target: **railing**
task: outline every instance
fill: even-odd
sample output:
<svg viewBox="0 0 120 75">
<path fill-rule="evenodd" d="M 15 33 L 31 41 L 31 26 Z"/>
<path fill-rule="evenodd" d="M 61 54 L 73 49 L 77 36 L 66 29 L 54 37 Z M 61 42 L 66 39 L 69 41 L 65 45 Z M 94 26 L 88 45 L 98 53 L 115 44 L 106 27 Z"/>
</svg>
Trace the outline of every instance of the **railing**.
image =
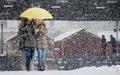
<svg viewBox="0 0 120 75">
<path fill-rule="evenodd" d="M 84 67 L 89 67 L 94 66 L 99 67 L 105 65 L 105 66 L 120 65 L 120 55 L 114 55 L 110 56 L 90 56 L 92 57 L 86 56 L 76 56 L 62 57 L 56 57 L 56 61 L 58 65 L 60 71 L 61 70 L 72 70 Z"/>
</svg>

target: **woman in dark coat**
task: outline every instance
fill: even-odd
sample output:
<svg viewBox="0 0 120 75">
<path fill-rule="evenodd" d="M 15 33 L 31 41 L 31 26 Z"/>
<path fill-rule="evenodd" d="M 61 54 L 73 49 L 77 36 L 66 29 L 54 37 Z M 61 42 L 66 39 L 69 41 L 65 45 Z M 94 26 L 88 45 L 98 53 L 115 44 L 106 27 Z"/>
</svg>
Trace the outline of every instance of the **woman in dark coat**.
<svg viewBox="0 0 120 75">
<path fill-rule="evenodd" d="M 102 49 L 103 50 L 102 53 L 105 57 L 106 53 L 106 45 L 107 47 L 106 39 L 104 35 L 102 35 L 102 41 L 101 39 Z"/>
<path fill-rule="evenodd" d="M 34 24 L 36 23 L 33 23 L 33 20 L 29 22 L 28 19 L 23 19 L 23 20 L 19 28 L 18 33 L 19 41 L 20 41 L 19 45 L 19 49 L 22 49 L 20 50 L 25 51 L 26 55 L 26 68 L 28 72 L 30 69 L 30 64 L 32 59 L 34 55 L 36 45 L 35 34 L 35 25 Z"/>
<path fill-rule="evenodd" d="M 116 37 L 113 37 L 112 33 L 110 36 L 111 39 L 110 40 L 112 47 L 112 54 L 116 54 L 117 52 L 117 42 L 115 38 Z"/>
</svg>

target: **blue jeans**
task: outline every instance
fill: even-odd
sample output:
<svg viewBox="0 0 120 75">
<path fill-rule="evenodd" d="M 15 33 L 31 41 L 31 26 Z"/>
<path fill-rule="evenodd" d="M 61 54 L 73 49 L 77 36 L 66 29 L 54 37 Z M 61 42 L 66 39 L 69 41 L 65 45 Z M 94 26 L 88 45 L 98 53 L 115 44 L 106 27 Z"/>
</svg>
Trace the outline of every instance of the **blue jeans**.
<svg viewBox="0 0 120 75">
<path fill-rule="evenodd" d="M 32 59 L 34 55 L 35 49 L 34 47 L 25 47 L 26 55 L 26 65 L 30 65 Z"/>
<path fill-rule="evenodd" d="M 37 48 L 38 56 L 38 65 L 43 65 L 43 61 L 45 58 L 47 48 Z"/>
</svg>

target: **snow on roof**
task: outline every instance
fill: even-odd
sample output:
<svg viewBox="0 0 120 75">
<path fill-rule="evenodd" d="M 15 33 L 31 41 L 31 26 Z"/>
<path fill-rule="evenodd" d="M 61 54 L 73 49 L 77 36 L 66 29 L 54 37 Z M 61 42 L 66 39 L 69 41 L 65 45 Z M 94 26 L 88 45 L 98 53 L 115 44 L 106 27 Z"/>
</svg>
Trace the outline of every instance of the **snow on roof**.
<svg viewBox="0 0 120 75">
<path fill-rule="evenodd" d="M 60 35 L 54 38 L 54 41 L 59 41 L 75 33 L 83 29 L 79 28 L 77 29 L 73 29 Z"/>
<path fill-rule="evenodd" d="M 8 38 L 3 41 L 6 42 L 16 36 L 18 34 L 15 34 L 8 37 Z"/>
</svg>

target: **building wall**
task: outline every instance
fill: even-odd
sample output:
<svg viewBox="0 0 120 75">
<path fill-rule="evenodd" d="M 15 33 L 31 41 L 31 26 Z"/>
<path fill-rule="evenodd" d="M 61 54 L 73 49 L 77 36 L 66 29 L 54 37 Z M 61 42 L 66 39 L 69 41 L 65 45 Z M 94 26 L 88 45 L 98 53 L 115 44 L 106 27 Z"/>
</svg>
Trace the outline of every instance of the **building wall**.
<svg viewBox="0 0 120 75">
<path fill-rule="evenodd" d="M 113 29 L 116 24 L 116 22 L 114 21 L 54 21 L 51 23 L 52 22 L 47 22 L 45 23 L 49 25 L 49 34 L 53 35 L 51 36 L 54 37 L 58 36 L 58 35 L 71 30 L 74 29 L 78 28 L 82 28 L 94 34 L 98 35 L 98 32 L 107 31 L 113 31 Z"/>
<path fill-rule="evenodd" d="M 65 32 L 69 31 L 73 29 L 80 28 L 82 28 L 94 34 L 98 35 L 99 32 L 106 31 L 113 31 L 113 29 L 116 24 L 116 22 L 114 21 L 69 21 L 55 20 L 51 20 L 49 21 L 45 21 L 45 23 L 48 29 L 48 36 L 52 37 L 53 38 L 60 35 L 61 34 Z M 10 32 L 15 32 L 17 33 L 20 22 L 20 20 L 4 20 L 6 21 L 1 20 L 0 19 L 0 23 L 3 21 L 4 23 L 4 27 L 3 32 L 7 32 L 10 33 L 8 32 L 12 33 Z M 0 31 L 1 33 L 1 28 Z M 119 23 L 120 25 L 120 22 Z"/>
<path fill-rule="evenodd" d="M 59 41 L 61 42 L 57 42 L 55 46 L 59 48 L 60 48 L 61 52 L 63 56 L 82 56 L 86 55 L 91 56 L 97 56 L 101 55 L 101 39 L 98 37 L 84 30 L 80 30 L 80 31 L 73 34 L 72 35 L 61 40 Z M 57 46 L 58 45 L 60 46 Z"/>
</svg>

